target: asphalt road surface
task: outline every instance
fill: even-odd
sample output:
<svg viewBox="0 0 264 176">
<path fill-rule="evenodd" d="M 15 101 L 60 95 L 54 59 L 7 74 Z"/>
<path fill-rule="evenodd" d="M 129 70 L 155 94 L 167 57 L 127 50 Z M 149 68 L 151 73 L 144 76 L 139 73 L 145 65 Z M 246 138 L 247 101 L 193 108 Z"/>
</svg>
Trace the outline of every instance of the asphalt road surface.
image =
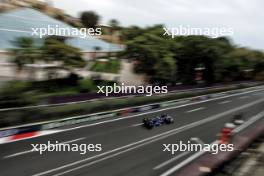
<svg viewBox="0 0 264 176">
<path fill-rule="evenodd" d="M 164 147 L 163 144 L 178 144 L 180 140 L 186 142 L 192 138 L 199 138 L 206 143 L 212 143 L 217 139 L 217 135 L 226 122 L 229 122 L 235 114 L 243 113 L 244 121 L 264 110 L 264 90 L 259 91 L 229 96 L 225 98 L 215 99 L 203 102 L 186 104 L 153 110 L 136 114 L 132 114 L 115 120 L 109 119 L 65 127 L 60 129 L 58 133 L 33 138 L 0 145 L 0 176 L 58 176 L 62 175 L 69 176 L 153 176 L 159 175 L 166 176 L 166 172 L 173 167 L 178 165 L 194 156 L 194 152 L 176 152 L 173 156 L 170 152 L 163 151 Z M 31 152 L 32 148 L 31 144 L 47 144 L 47 141 L 74 144 L 102 144 L 102 151 L 88 152 L 82 155 L 80 152 L 44 152 L 42 155 L 38 152 Z M 144 128 L 141 123 L 144 117 L 153 117 L 162 113 L 166 113 L 174 117 L 175 123 L 168 125 L 163 125 L 150 130 Z"/>
</svg>

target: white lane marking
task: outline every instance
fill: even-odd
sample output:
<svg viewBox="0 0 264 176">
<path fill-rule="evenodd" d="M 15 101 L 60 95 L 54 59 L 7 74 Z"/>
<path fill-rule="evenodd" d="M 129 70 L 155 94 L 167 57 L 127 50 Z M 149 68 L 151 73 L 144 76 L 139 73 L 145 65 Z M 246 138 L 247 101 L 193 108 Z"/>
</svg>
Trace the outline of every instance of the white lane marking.
<svg viewBox="0 0 264 176">
<path fill-rule="evenodd" d="M 75 139 L 69 141 L 61 142 L 63 144 L 67 144 L 79 141 L 86 139 L 86 137 L 84 137 Z"/>
<path fill-rule="evenodd" d="M 144 146 L 151 143 L 155 142 L 170 136 L 176 133 L 173 133 L 166 135 L 146 142 L 145 142 L 135 146 L 129 148 L 124 150 L 107 156 L 91 162 L 86 164 L 81 165 L 77 167 L 71 168 L 73 169 L 66 170 L 66 171 L 55 174 L 52 176 L 59 176 L 72 172 L 76 170 L 78 170 L 82 168 L 90 166 L 100 162 L 114 157 L 127 152 L 138 148 L 142 146 Z"/>
<path fill-rule="evenodd" d="M 153 168 L 155 170 L 157 170 L 175 161 L 183 157 L 189 153 L 190 152 L 184 152 L 180 154 L 175 157 L 172 158 L 158 165 Z"/>
<path fill-rule="evenodd" d="M 243 96 L 241 97 L 237 98 L 239 99 L 245 99 L 251 97 L 249 96 Z"/>
<path fill-rule="evenodd" d="M 200 156 L 204 153 L 206 152 L 203 151 L 196 153 L 182 162 L 170 169 L 164 173 L 159 176 L 168 176 L 175 172 L 184 166 L 188 164 L 192 161 Z M 233 133 L 237 133 L 244 129 L 253 123 L 260 119 L 264 117 L 264 111 L 261 112 L 256 115 L 252 117 L 246 122 L 240 126 L 236 128 L 231 132 Z M 216 143 L 217 143 L 217 141 L 215 141 L 211 144 Z"/>
<path fill-rule="evenodd" d="M 21 155 L 28 154 L 26 153 L 36 152 L 32 150 L 26 150 L 28 151 L 24 151 L 13 154 L 2 157 L 5 159 L 15 157 Z"/>
<path fill-rule="evenodd" d="M 251 118 L 247 121 L 241 125 L 237 127 L 237 128 L 232 131 L 233 133 L 237 133 L 241 131 L 253 123 L 260 119 L 264 116 L 264 111 L 263 111 L 259 113 L 258 114 Z"/>
<path fill-rule="evenodd" d="M 131 127 L 135 127 L 143 125 L 143 123 L 137 123 L 139 124 L 135 124 L 131 125 Z"/>
<path fill-rule="evenodd" d="M 189 113 L 201 110 L 205 109 L 205 107 L 201 107 L 194 109 L 193 109 L 185 112 L 188 113 Z"/>
<path fill-rule="evenodd" d="M 111 122 L 117 121 L 130 118 L 147 114 L 152 114 L 154 113 L 163 111 L 173 109 L 177 109 L 179 108 L 188 106 L 193 105 L 199 104 L 201 103 L 213 101 L 226 98 L 237 96 L 259 91 L 263 91 L 264 89 L 260 89 L 256 90 L 253 90 L 245 92 L 238 93 L 236 94 L 228 95 L 221 97 L 212 98 L 210 99 L 197 102 L 195 102 L 178 106 L 174 107 L 170 107 L 153 111 L 149 111 L 144 113 L 134 115 L 123 117 L 118 118 L 104 121 L 90 124 L 80 126 L 66 129 L 61 129 L 56 132 L 57 133 L 68 131 L 76 130 L 77 129 L 89 127 L 98 125 Z M 75 117 L 70 117 L 66 119 L 72 119 Z M 30 137 L 33 138 L 39 137 L 40 136 L 36 136 L 34 137 Z M 23 140 L 27 140 L 25 139 L 20 139 Z M 14 141 L 9 141 L 12 142 L 16 142 Z M 29 139 L 31 139 L 30 138 L 26 138 Z M 48 135 L 50 134 L 45 134 Z M 82 116 L 84 116 L 83 114 Z"/>
<path fill-rule="evenodd" d="M 52 169 L 39 173 L 32 175 L 35 176 L 40 176 L 44 175 L 49 174 L 56 171 L 79 164 L 105 155 L 110 154 L 117 151 L 131 147 L 138 144 L 143 145 L 145 141 L 146 142 L 149 143 L 152 141 L 154 142 L 178 133 L 194 127 L 198 126 L 217 119 L 234 112 L 253 106 L 262 102 L 264 102 L 264 99 L 260 99 L 250 103 L 226 111 L 209 117 L 203 119 L 189 124 L 175 129 L 170 130 L 154 136 L 143 139 L 139 141 L 134 142 L 124 146 L 116 148 L 100 154 L 87 158 L 80 160 Z M 159 139 L 154 139 L 157 138 Z"/>
<path fill-rule="evenodd" d="M 232 102 L 231 100 L 228 100 L 220 102 L 217 104 L 224 104 Z"/>
<path fill-rule="evenodd" d="M 160 175 L 161 176 L 168 176 L 175 172 L 179 169 L 188 164 L 192 161 L 200 156 L 205 153 L 207 152 L 204 150 L 201 151 L 196 153 L 191 156 L 177 165 L 168 170 Z M 217 141 L 215 141 L 211 144 L 213 144 L 217 143 Z"/>
<path fill-rule="evenodd" d="M 5 159 L 14 157 L 26 154 L 28 153 L 37 152 L 36 150 L 28 150 L 24 151 L 16 153 L 2 157 Z M 80 138 L 79 138 L 68 141 L 62 142 L 57 144 L 67 144 L 75 142 L 82 140 L 83 140 L 86 138 L 84 137 Z M 39 149 L 41 149 L 40 147 Z"/>
<path fill-rule="evenodd" d="M 137 148 L 148 144 L 165 138 L 185 130 L 185 128 L 189 128 L 196 124 L 190 124 L 179 128 L 162 133 L 158 135 L 153 136 L 139 141 L 137 141 L 121 147 L 108 151 L 94 156 L 68 164 L 64 165 L 60 167 L 49 170 L 41 173 L 35 174 L 32 176 L 40 176 L 44 175 L 69 167 L 79 164 L 83 163 L 83 162 L 98 158 L 105 155 L 113 153 L 120 150 L 125 149 L 125 150 L 119 152 L 108 156 L 100 159 L 96 161 L 96 160 L 91 163 L 94 164 L 100 161 L 107 160 L 105 159 L 111 158 L 118 155 L 126 152 Z M 88 165 L 86 164 L 85 164 L 86 167 Z M 89 165 L 91 164 L 89 163 L 87 164 Z"/>
</svg>

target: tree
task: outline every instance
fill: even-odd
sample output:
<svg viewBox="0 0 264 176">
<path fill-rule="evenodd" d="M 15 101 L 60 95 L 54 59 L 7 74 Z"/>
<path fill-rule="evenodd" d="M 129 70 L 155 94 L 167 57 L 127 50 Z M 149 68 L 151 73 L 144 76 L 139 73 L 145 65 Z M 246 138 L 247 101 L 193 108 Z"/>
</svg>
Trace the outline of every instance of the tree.
<svg viewBox="0 0 264 176">
<path fill-rule="evenodd" d="M 20 37 L 13 41 L 13 43 L 16 48 L 12 49 L 11 50 L 12 55 L 13 57 L 13 61 L 16 65 L 17 69 L 17 73 L 20 74 L 26 64 L 32 64 L 41 58 L 41 52 L 34 44 L 34 42 L 32 38 L 24 37 Z"/>
<path fill-rule="evenodd" d="M 178 76 L 180 79 L 179 81 L 183 82 L 185 84 L 196 84 L 196 76 L 197 72 L 196 69 L 202 65 L 204 66 L 203 73 L 203 80 L 208 84 L 212 84 L 215 80 L 215 72 L 214 68 L 216 60 L 218 60 L 219 56 L 219 54 L 216 45 L 215 39 L 210 38 L 203 36 L 187 36 L 183 37 L 176 37 L 174 41 L 179 43 L 179 44 L 177 48 L 173 50 L 176 56 L 178 68 Z"/>
<path fill-rule="evenodd" d="M 128 42 L 127 43 L 127 49 L 125 52 L 126 55 L 131 58 L 135 58 L 137 61 L 135 68 L 136 73 L 143 73 L 147 75 L 152 83 L 164 84 L 175 81 L 176 66 L 176 62 L 173 54 L 170 50 L 171 46 L 171 42 L 163 38 L 158 35 L 156 35 L 158 30 L 156 28 L 148 32 L 144 32 L 138 36 Z"/>
<path fill-rule="evenodd" d="M 128 42 L 132 41 L 133 40 L 138 36 L 141 36 L 145 31 L 145 30 L 137 26 L 130 26 L 130 27 L 122 29 L 122 32 L 121 30 L 123 40 L 127 41 Z"/>
<path fill-rule="evenodd" d="M 184 84 L 196 84 L 197 71 L 199 67 L 203 66 L 202 73 L 202 77 L 206 84 L 211 84 L 217 82 L 242 80 L 253 79 L 254 76 L 263 77 L 264 73 L 263 62 L 264 64 L 264 56 L 263 52 L 249 49 L 247 48 L 237 48 L 227 37 L 212 38 L 205 36 L 178 36 L 173 39 L 168 36 L 164 36 L 163 25 L 155 25 L 150 27 L 142 28 L 134 26 L 135 27 L 122 28 L 122 33 L 123 37 L 126 41 L 126 48 L 124 55 L 130 58 L 136 58 L 137 64 L 135 68 L 136 72 L 143 73 L 148 76 L 151 82 L 162 82 L 162 84 L 178 81 L 182 82 Z M 259 73 L 260 76 L 256 75 Z"/>
<path fill-rule="evenodd" d="M 176 71 L 176 67 L 175 60 L 172 53 L 167 53 L 162 59 L 158 60 L 157 64 L 154 66 L 155 72 L 155 76 L 154 74 L 153 79 L 152 81 L 161 85 L 165 85 L 167 83 L 172 83 L 176 81 L 176 74 L 175 76 Z"/>
<path fill-rule="evenodd" d="M 43 47 L 42 46 L 43 54 L 43 59 L 47 62 L 52 62 L 57 61 L 61 63 L 61 67 L 71 72 L 72 73 L 74 68 L 78 68 L 83 67 L 85 66 L 85 62 L 83 59 L 79 49 L 68 45 L 64 43 L 61 41 L 51 38 L 45 41 Z"/>
<path fill-rule="evenodd" d="M 72 73 L 74 68 L 78 68 L 83 67 L 85 66 L 85 62 L 82 57 L 82 55 L 79 49 L 66 44 L 64 39 L 53 37 L 46 38 L 43 45 L 38 47 L 34 45 L 34 41 L 30 38 L 23 37 L 21 38 L 17 38 L 15 42 L 14 40 L 13 42 L 16 47 L 17 48 L 11 49 L 11 50 L 13 58 L 13 62 L 16 64 L 17 68 L 17 72 L 19 73 L 23 70 L 25 65 L 28 64 L 33 64 L 37 62 L 35 61 L 42 61 L 47 63 L 52 62 L 56 62 L 60 63 L 61 68 L 65 69 Z M 33 75 L 34 76 L 35 75 L 31 73 L 31 75 Z"/>
<path fill-rule="evenodd" d="M 90 11 L 84 11 L 83 13 L 82 11 L 80 18 L 83 25 L 88 28 L 95 28 L 99 21 L 100 17 L 96 12 Z"/>
<path fill-rule="evenodd" d="M 120 28 L 119 23 L 116 19 L 112 19 L 109 21 L 109 25 L 112 27 L 113 31 L 118 30 Z"/>
</svg>

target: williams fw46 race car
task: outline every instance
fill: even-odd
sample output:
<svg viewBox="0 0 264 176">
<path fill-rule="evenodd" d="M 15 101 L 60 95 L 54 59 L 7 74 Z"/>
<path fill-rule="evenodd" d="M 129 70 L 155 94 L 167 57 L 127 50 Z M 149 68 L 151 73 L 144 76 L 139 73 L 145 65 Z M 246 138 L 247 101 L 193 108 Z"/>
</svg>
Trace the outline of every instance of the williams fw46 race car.
<svg viewBox="0 0 264 176">
<path fill-rule="evenodd" d="M 143 120 L 143 124 L 146 128 L 150 129 L 157 126 L 161 126 L 163 124 L 170 124 L 174 122 L 173 118 L 170 116 L 166 114 L 162 114 L 162 115 L 154 117 L 155 118 L 144 118 Z"/>
</svg>

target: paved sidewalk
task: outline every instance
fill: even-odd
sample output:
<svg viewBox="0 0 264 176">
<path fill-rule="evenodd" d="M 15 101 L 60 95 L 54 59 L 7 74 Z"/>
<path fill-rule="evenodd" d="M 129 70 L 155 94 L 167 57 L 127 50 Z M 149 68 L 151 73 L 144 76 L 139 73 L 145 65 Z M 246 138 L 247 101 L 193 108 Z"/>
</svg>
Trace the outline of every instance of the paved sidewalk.
<svg viewBox="0 0 264 176">
<path fill-rule="evenodd" d="M 137 86 L 140 85 L 144 85 L 146 84 L 144 79 L 145 79 L 143 75 L 137 74 L 134 73 L 133 63 L 131 63 L 126 60 L 122 59 L 121 62 L 121 66 L 122 68 L 120 74 L 120 82 L 125 84 L 126 85 L 133 85 Z"/>
</svg>

